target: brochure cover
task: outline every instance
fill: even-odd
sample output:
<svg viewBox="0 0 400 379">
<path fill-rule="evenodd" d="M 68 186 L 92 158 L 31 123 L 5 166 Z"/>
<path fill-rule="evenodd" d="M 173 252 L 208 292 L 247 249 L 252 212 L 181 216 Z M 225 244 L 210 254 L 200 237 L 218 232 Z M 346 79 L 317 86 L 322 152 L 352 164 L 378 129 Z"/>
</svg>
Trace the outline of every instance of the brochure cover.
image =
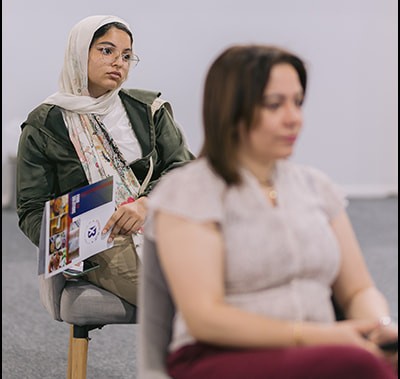
<svg viewBox="0 0 400 379">
<path fill-rule="evenodd" d="M 109 234 L 101 235 L 102 230 L 115 209 L 113 177 L 108 178 L 84 187 L 46 202 L 42 226 L 42 236 L 44 240 L 39 247 L 39 274 L 44 274 L 46 278 L 50 277 L 78 264 L 89 257 L 113 246 L 113 242 L 109 243 L 107 241 Z"/>
</svg>

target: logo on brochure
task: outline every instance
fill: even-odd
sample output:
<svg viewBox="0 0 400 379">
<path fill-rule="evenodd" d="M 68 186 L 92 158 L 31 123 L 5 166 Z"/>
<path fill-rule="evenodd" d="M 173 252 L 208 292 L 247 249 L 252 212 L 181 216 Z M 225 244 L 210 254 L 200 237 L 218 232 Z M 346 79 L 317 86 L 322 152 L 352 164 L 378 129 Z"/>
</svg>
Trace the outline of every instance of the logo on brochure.
<svg viewBox="0 0 400 379">
<path fill-rule="evenodd" d="M 97 220 L 91 220 L 87 225 L 85 235 L 85 239 L 87 243 L 94 243 L 97 239 L 100 234 L 100 222 Z"/>
</svg>

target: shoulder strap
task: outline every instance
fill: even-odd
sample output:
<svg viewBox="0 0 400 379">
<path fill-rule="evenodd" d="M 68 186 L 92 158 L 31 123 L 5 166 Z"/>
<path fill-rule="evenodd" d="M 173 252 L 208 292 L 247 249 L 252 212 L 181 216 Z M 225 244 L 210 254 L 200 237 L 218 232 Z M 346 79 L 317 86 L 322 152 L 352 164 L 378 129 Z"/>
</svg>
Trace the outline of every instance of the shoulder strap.
<svg viewBox="0 0 400 379">
<path fill-rule="evenodd" d="M 151 107 L 152 117 L 154 118 L 155 113 L 163 106 L 167 109 L 173 119 L 174 117 L 173 112 L 171 104 L 167 101 L 159 97 L 158 97 L 153 100 Z M 187 140 L 186 135 L 184 131 L 176 121 L 175 120 L 175 124 L 182 136 L 184 143 L 185 147 L 188 148 Z"/>
<path fill-rule="evenodd" d="M 163 106 L 165 106 L 168 111 L 171 115 L 173 118 L 173 113 L 172 108 L 169 102 L 159 97 L 156 97 L 151 104 L 151 109 L 152 117 L 154 117 L 155 113 Z M 150 164 L 148 172 L 139 190 L 139 195 L 141 195 L 145 190 L 152 177 L 154 165 L 152 157 L 150 157 L 150 161 L 149 164 Z"/>
<path fill-rule="evenodd" d="M 149 165 L 149 169 L 144 180 L 139 190 L 139 195 L 140 195 L 144 192 L 148 185 L 151 179 L 153 172 L 154 166 L 152 157 L 150 157 Z M 152 117 L 154 117 L 155 113 L 165 104 L 170 104 L 164 100 L 158 97 L 156 97 L 151 104 L 151 109 Z"/>
<path fill-rule="evenodd" d="M 167 109 L 173 118 L 173 112 L 170 103 L 163 99 L 159 97 L 158 97 L 156 98 L 155 98 L 151 105 L 151 110 L 153 118 L 155 114 L 157 110 L 158 110 L 164 105 Z"/>
</svg>

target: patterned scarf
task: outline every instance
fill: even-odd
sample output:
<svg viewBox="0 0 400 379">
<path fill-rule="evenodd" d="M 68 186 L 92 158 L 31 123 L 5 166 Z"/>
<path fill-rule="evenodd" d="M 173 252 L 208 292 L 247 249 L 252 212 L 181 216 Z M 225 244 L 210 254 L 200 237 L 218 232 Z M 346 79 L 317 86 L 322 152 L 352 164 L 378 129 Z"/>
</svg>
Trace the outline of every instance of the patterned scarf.
<svg viewBox="0 0 400 379">
<path fill-rule="evenodd" d="M 89 183 L 93 183 L 110 176 L 114 176 L 115 194 L 116 206 L 137 198 L 144 188 L 142 187 L 117 146 L 109 134 L 101 121 L 99 116 L 92 114 L 86 115 L 79 115 L 80 123 L 65 122 L 68 126 L 70 138 L 78 155 Z M 64 119 L 68 120 L 69 112 L 63 112 Z"/>
</svg>

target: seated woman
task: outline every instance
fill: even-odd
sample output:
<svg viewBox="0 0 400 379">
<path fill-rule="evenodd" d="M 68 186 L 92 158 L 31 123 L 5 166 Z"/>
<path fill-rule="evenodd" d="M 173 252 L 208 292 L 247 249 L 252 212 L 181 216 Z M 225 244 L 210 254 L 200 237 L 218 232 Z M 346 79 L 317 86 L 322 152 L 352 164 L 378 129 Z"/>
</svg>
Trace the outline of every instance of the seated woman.
<svg viewBox="0 0 400 379">
<path fill-rule="evenodd" d="M 39 244 L 40 230 L 43 211 L 46 201 L 110 176 L 114 177 L 117 208 L 106 225 L 104 232 L 110 231 L 110 239 L 115 241 L 113 247 L 90 258 L 100 264 L 100 268 L 89 273 L 87 279 L 93 283 L 116 294 L 130 303 L 136 304 L 139 262 L 134 238 L 144 223 L 147 212 L 147 196 L 166 172 L 194 158 L 187 148 L 182 134 L 171 114 L 169 104 L 162 101 L 158 92 L 121 88 L 131 70 L 140 61 L 133 49 L 133 37 L 129 25 L 119 17 L 98 15 L 88 17 L 75 24 L 70 33 L 59 83 L 59 91 L 46 99 L 30 113 L 22 128 L 18 150 L 17 171 L 17 210 L 20 228 L 35 245 Z"/>
<path fill-rule="evenodd" d="M 233 46 L 222 53 L 211 66 L 205 82 L 203 110 L 205 140 L 200 158 L 168 174 L 149 197 L 149 217 L 146 232 L 157 244 L 160 260 L 177 309 L 167 363 L 169 374 L 175 379 L 267 379 L 271 378 L 288 379 L 388 379 L 397 377 L 391 365 L 397 362 L 397 355 L 386 354 L 378 345 L 397 339 L 397 326 L 391 323 L 387 301 L 375 286 L 367 268 L 345 209 L 346 201 L 340 189 L 323 173 L 316 169 L 295 163 L 288 159 L 292 154 L 303 124 L 302 106 L 306 92 L 307 74 L 303 61 L 293 54 L 275 46 Z M 331 299 L 332 295 L 345 314 L 346 320 L 337 322 Z"/>
</svg>

